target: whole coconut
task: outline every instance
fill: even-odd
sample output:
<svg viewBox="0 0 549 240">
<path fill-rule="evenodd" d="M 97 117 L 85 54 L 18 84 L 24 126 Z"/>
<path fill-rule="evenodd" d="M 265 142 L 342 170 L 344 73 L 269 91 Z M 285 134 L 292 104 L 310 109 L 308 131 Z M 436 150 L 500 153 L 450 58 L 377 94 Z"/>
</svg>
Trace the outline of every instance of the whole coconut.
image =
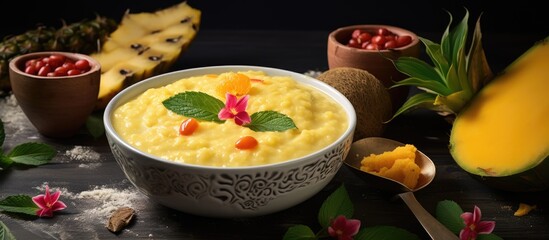
<svg viewBox="0 0 549 240">
<path fill-rule="evenodd" d="M 375 137 L 380 136 L 384 133 L 385 126 L 384 122 L 390 119 L 392 115 L 392 104 L 390 94 L 386 88 L 376 77 L 365 70 L 348 67 L 338 67 L 326 71 L 320 74 L 317 78 L 335 88 L 348 98 L 354 107 L 357 115 L 357 125 L 355 131 L 355 139 L 359 139 L 367 137 Z"/>
</svg>

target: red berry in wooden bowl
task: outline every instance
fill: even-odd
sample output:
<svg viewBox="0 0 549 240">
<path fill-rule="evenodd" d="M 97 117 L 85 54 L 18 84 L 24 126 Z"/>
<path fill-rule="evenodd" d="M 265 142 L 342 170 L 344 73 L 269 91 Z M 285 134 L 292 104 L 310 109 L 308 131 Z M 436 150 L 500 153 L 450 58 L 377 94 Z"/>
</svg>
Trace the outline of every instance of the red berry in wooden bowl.
<svg viewBox="0 0 549 240">
<path fill-rule="evenodd" d="M 88 117 L 95 108 L 98 97 L 101 73 L 101 67 L 98 61 L 87 55 L 77 53 L 48 51 L 23 54 L 12 59 L 9 64 L 9 77 L 14 95 L 20 107 L 39 133 L 47 137 L 58 138 L 67 138 L 76 135 L 85 124 Z"/>
<path fill-rule="evenodd" d="M 388 88 L 395 112 L 405 102 L 408 96 L 408 88 L 403 86 L 394 88 L 390 88 L 394 83 L 408 77 L 396 69 L 391 59 L 396 59 L 402 56 L 407 56 L 420 57 L 420 44 L 419 37 L 413 32 L 403 28 L 389 25 L 374 25 L 364 24 L 362 25 L 352 25 L 346 26 L 336 29 L 329 34 L 327 50 L 328 64 L 330 69 L 341 67 L 351 67 L 365 70 L 372 74 Z"/>
<path fill-rule="evenodd" d="M 81 74 L 86 72 L 90 70 L 91 68 L 89 61 L 85 59 L 79 59 L 77 60 L 69 58 L 64 55 L 60 54 L 49 54 L 51 55 L 26 60 L 24 65 L 25 67 L 23 71 L 28 74 L 40 76 L 56 77 L 63 76 L 72 76 Z"/>
<path fill-rule="evenodd" d="M 411 43 L 412 39 L 410 35 L 398 35 L 395 33 L 384 27 L 380 27 L 373 30 L 362 29 L 358 28 L 353 30 L 351 37 L 347 42 L 347 46 L 357 48 L 369 50 L 376 50 L 391 49 L 403 47 Z"/>
</svg>

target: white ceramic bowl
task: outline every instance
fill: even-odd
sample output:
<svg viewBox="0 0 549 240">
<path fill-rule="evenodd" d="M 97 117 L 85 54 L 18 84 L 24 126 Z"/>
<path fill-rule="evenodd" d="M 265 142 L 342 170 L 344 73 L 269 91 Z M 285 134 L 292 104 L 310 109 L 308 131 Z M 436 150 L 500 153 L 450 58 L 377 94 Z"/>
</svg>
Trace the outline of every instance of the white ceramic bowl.
<svg viewBox="0 0 549 240">
<path fill-rule="evenodd" d="M 184 212 L 201 216 L 227 218 L 259 216 L 283 210 L 296 205 L 310 198 L 324 188 L 339 170 L 350 148 L 356 123 L 355 109 L 345 96 L 330 86 L 320 81 L 302 74 L 284 70 L 257 66 L 214 66 L 177 71 L 156 76 L 137 83 L 120 92 L 108 104 L 104 113 L 104 121 L 108 142 L 115 159 L 129 180 L 144 194 L 163 205 Z M 116 108 L 136 97 L 148 89 L 163 86 L 187 77 L 208 74 L 218 74 L 231 71 L 249 71 L 261 71 L 271 76 L 289 76 L 299 82 L 313 87 L 325 93 L 339 103 L 344 109 L 349 120 L 348 128 L 335 142 L 320 150 L 306 156 L 279 163 L 259 166 L 225 168 L 184 164 L 162 159 L 140 151 L 123 140 L 114 129 L 111 120 L 113 112 Z"/>
</svg>

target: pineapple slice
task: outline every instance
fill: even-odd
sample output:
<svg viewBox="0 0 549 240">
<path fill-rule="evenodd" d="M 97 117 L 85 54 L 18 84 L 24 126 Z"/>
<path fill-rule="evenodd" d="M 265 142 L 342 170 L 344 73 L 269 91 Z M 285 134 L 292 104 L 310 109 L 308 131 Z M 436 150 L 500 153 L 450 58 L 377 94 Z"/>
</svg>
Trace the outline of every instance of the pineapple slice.
<svg viewBox="0 0 549 240">
<path fill-rule="evenodd" d="M 171 7 L 154 12 L 134 13 L 126 12 L 117 29 L 110 35 L 108 40 L 103 45 L 101 51 L 90 55 L 100 62 L 102 69 L 100 89 L 96 110 L 103 109 L 114 96 L 124 88 L 144 79 L 167 71 L 187 48 L 195 37 L 200 23 L 201 11 L 190 7 L 185 1 Z"/>
<path fill-rule="evenodd" d="M 155 31 L 169 27 L 180 23 L 184 24 L 189 22 L 193 24 L 199 24 L 200 16 L 200 12 L 195 9 L 191 8 L 186 2 L 182 2 L 169 8 L 168 8 L 151 13 L 133 14 L 127 15 L 127 17 L 137 24 L 143 26 L 147 29 L 151 31 Z"/>
<path fill-rule="evenodd" d="M 179 4 L 153 13 L 147 13 L 131 14 L 127 11 L 118 28 L 110 35 L 110 39 L 103 47 L 102 51 L 107 52 L 120 47 L 125 47 L 135 43 L 135 41 L 145 37 L 152 36 L 164 37 L 165 39 L 181 37 L 181 36 L 192 39 L 196 33 L 198 27 L 200 23 L 201 11 L 194 9 L 184 2 Z M 189 23 L 192 28 L 189 29 Z"/>
<path fill-rule="evenodd" d="M 98 99 L 97 106 L 106 106 L 110 100 L 119 92 L 123 89 L 141 80 L 167 71 L 178 57 L 181 49 L 176 49 L 171 52 L 165 52 L 159 51 L 154 48 L 155 45 L 151 45 L 152 47 L 143 50 L 136 56 L 130 49 L 118 49 L 104 55 L 106 59 L 102 59 L 101 56 L 96 59 L 99 61 L 103 60 L 109 70 L 101 74 L 101 82 L 98 96 L 104 96 Z M 112 61 L 112 59 L 124 59 L 118 62 Z"/>
<path fill-rule="evenodd" d="M 110 52 L 104 53 L 94 54 L 90 55 L 95 59 L 101 64 L 102 72 L 106 72 L 119 63 L 127 61 L 132 58 L 136 56 L 139 56 L 139 51 L 135 49 L 127 48 L 119 48 L 115 49 Z"/>
<path fill-rule="evenodd" d="M 131 45 L 134 41 L 150 34 L 150 31 L 136 24 L 124 17 L 121 22 L 117 29 L 112 33 L 110 35 L 108 39 L 103 45 L 101 49 L 101 53 L 109 52 L 113 50 Z"/>
<path fill-rule="evenodd" d="M 119 89 L 122 89 L 142 79 L 144 79 L 147 74 L 152 75 L 152 69 L 156 65 L 149 65 L 147 70 L 138 63 L 137 67 L 135 62 L 131 62 L 122 62 L 117 65 L 113 67 L 108 71 L 101 74 L 101 81 L 100 85 L 99 96 L 104 96 L 98 99 L 96 106 L 106 106 L 110 100 L 119 92 Z M 109 81 L 103 81 L 103 79 L 109 79 Z"/>
</svg>

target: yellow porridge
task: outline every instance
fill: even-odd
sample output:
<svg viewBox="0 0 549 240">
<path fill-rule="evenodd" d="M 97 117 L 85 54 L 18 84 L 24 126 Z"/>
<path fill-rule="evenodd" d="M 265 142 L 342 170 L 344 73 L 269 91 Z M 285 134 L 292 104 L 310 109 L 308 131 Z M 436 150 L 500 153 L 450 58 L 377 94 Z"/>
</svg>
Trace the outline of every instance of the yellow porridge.
<svg viewBox="0 0 549 240">
<path fill-rule="evenodd" d="M 254 166 L 280 162 L 304 156 L 323 148 L 337 140 L 347 128 L 349 123 L 344 109 L 327 95 L 309 86 L 302 84 L 287 76 L 270 76 L 260 71 L 247 71 L 245 72 L 230 72 L 214 75 L 212 74 L 185 78 L 163 87 L 149 89 L 135 99 L 126 103 L 115 110 L 112 120 L 115 129 L 125 141 L 139 150 L 165 159 L 188 164 L 227 167 Z"/>
</svg>

